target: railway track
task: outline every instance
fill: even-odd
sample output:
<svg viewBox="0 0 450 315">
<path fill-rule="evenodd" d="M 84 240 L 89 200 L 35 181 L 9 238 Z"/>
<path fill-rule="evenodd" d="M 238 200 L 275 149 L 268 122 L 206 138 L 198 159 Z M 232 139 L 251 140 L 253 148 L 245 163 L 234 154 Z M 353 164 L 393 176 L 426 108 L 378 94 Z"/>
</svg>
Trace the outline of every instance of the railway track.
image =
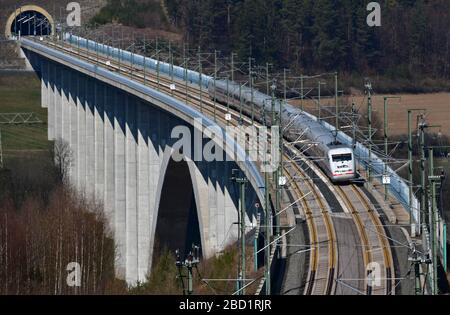
<svg viewBox="0 0 450 315">
<path fill-rule="evenodd" d="M 329 210 L 323 197 L 309 179 L 298 181 L 295 177 L 299 175 L 306 179 L 307 175 L 293 159 L 291 155 L 287 155 L 290 162 L 286 164 L 285 171 L 289 179 L 290 186 L 301 198 L 302 207 L 307 224 L 310 236 L 311 255 L 310 256 L 310 269 L 307 280 L 304 293 L 306 295 L 332 295 L 334 292 L 334 280 L 337 268 L 337 257 L 338 253 L 336 245 L 336 236 L 332 220 L 329 215 Z M 288 149 L 295 155 L 294 149 Z M 312 193 L 311 199 L 307 194 Z"/>
<path fill-rule="evenodd" d="M 357 228 L 360 235 L 363 257 L 367 275 L 364 286 L 368 295 L 390 295 L 394 293 L 392 288 L 393 262 L 392 255 L 387 236 L 377 212 L 357 186 L 351 185 L 349 186 L 336 186 L 339 193 L 350 211 Z M 375 277 L 379 277 L 379 281 L 368 281 L 371 277 L 371 272 Z"/>
<path fill-rule="evenodd" d="M 335 280 L 337 273 L 338 250 L 336 244 L 336 236 L 330 212 L 326 202 L 315 185 L 308 179 L 306 174 L 292 158 L 293 154 L 300 154 L 291 148 L 286 148 L 284 158 L 292 162 L 284 165 L 284 172 L 289 180 L 289 185 L 295 195 L 296 200 L 300 200 L 308 228 L 311 246 L 310 257 L 310 265 L 304 294 L 333 294 L 335 289 Z M 196 86 L 187 85 L 180 81 L 168 78 L 164 75 L 157 76 L 152 70 L 144 72 L 140 69 L 124 63 L 120 64 L 114 59 L 93 53 L 82 48 L 78 49 L 71 45 L 58 45 L 51 41 L 45 40 L 46 44 L 89 62 L 95 62 L 108 69 L 122 74 L 132 79 L 163 92 L 189 104 L 219 121 L 224 125 L 230 124 L 237 126 L 242 123 L 246 125 L 257 124 L 248 117 L 230 107 L 211 100 L 207 90 L 202 90 Z M 392 289 L 392 281 L 393 269 L 392 256 L 386 234 L 379 218 L 370 204 L 359 190 L 354 186 L 343 188 L 337 185 L 337 190 L 351 211 L 359 232 L 364 251 L 364 261 L 366 266 L 373 261 L 379 263 L 382 268 L 383 285 L 372 290 L 367 284 L 367 294 L 389 294 Z M 171 89 L 171 85 L 175 83 L 182 88 Z M 224 114 L 231 114 L 232 120 L 226 120 Z M 312 194 L 311 198 L 305 197 L 308 193 Z M 298 176 L 306 179 L 297 181 Z M 358 207 L 353 206 L 353 202 L 357 203 Z"/>
</svg>

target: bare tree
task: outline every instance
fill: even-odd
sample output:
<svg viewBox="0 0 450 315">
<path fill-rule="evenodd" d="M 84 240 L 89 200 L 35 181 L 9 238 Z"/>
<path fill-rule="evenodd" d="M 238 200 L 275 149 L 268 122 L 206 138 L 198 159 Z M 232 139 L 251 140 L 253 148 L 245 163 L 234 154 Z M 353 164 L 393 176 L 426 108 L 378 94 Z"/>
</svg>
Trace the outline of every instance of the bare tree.
<svg viewBox="0 0 450 315">
<path fill-rule="evenodd" d="M 71 165 L 73 161 L 73 153 L 69 145 L 69 143 L 60 138 L 55 141 L 53 152 L 54 162 L 58 172 L 58 176 L 61 182 L 65 183 L 68 179 L 69 174 Z"/>
</svg>

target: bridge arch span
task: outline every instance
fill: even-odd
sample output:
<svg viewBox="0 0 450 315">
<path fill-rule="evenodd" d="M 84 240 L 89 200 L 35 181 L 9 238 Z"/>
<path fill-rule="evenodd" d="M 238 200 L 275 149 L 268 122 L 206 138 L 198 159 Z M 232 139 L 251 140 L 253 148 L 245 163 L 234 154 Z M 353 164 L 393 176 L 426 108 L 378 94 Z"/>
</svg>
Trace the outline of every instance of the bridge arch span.
<svg viewBox="0 0 450 315">
<path fill-rule="evenodd" d="M 23 38 L 21 42 L 26 56 L 42 80 L 42 106 L 48 107 L 48 140 L 62 139 L 68 142 L 75 155 L 70 171 L 71 180 L 80 192 L 103 202 L 117 245 L 116 275 L 131 284 L 145 280 L 151 269 L 158 215 L 164 195 L 163 190 L 164 182 L 171 166 L 170 161 L 177 147 L 178 140 L 171 137 L 175 127 L 182 126 L 189 129 L 192 135 L 214 125 L 212 120 L 203 118 L 202 114 L 168 96 L 102 68 L 63 54 L 40 44 Z M 234 152 L 241 157 L 246 153 L 241 149 L 231 149 L 239 145 L 227 135 L 219 144 L 227 158 L 220 161 L 209 162 L 184 155 L 192 187 L 197 213 L 203 258 L 208 258 L 219 253 L 237 240 L 239 207 L 239 186 L 231 180 L 233 169 L 241 169 L 249 181 L 246 192 L 247 226 L 256 227 L 257 212 L 262 212 L 254 205 L 263 201 L 263 181 L 255 166 L 250 161 L 232 160 L 228 156 L 234 156 Z M 202 124 L 195 123 L 197 118 L 202 118 Z M 206 136 L 204 144 L 212 139 Z"/>
</svg>

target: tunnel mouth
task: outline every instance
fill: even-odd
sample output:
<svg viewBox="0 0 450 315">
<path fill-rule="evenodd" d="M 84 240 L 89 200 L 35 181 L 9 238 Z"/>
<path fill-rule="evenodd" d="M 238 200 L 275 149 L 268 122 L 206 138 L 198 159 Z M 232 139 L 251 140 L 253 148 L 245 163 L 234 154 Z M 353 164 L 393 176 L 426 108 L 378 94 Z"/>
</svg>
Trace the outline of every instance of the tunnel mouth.
<svg viewBox="0 0 450 315">
<path fill-rule="evenodd" d="M 50 22 L 48 18 L 43 14 L 39 12 L 30 10 L 21 13 L 14 18 L 10 27 L 11 34 L 18 36 L 20 33 L 20 36 L 46 36 L 51 35 L 51 31 L 52 27 Z"/>
<path fill-rule="evenodd" d="M 155 237 L 153 261 L 155 262 L 163 252 L 168 251 L 174 253 L 178 249 L 182 258 L 189 253 L 193 245 L 200 246 L 200 256 L 201 254 L 201 240 L 199 220 L 197 213 L 197 208 L 193 186 L 188 165 L 186 161 L 176 162 L 172 159 L 170 159 L 167 169 L 162 189 L 157 221 Z"/>
<path fill-rule="evenodd" d="M 34 5 L 25 5 L 13 11 L 7 20 L 5 30 L 5 37 L 8 38 L 23 36 L 47 36 L 55 33 L 55 25 L 52 17 L 44 8 Z"/>
</svg>

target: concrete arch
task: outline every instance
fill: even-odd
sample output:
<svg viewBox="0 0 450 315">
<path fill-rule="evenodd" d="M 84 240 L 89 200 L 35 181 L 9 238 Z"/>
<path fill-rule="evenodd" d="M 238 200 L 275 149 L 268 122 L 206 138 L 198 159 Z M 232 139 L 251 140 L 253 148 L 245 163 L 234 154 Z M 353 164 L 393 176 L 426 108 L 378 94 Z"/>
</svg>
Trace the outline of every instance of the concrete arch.
<svg viewBox="0 0 450 315">
<path fill-rule="evenodd" d="M 197 214 L 199 225 L 201 241 L 201 245 L 203 250 L 203 255 L 208 258 L 211 257 L 212 253 L 209 249 L 207 230 L 206 225 L 208 223 L 203 220 L 202 210 L 205 211 L 203 203 L 199 197 L 199 184 L 196 179 L 197 176 L 195 163 L 191 160 L 186 158 L 185 161 L 188 166 L 194 192 L 195 202 L 197 206 Z M 158 214 L 159 214 L 161 200 L 162 194 L 162 190 L 168 169 L 169 163 L 175 151 L 172 147 L 166 146 L 161 160 L 159 182 L 157 186 L 156 199 L 155 198 L 153 210 L 155 209 L 154 219 L 152 223 L 150 235 L 154 236 L 156 232 Z M 152 237 L 150 243 L 150 257 L 152 257 L 154 248 L 154 237 Z M 150 267 L 151 269 L 151 261 L 149 261 Z M 201 188 L 205 189 L 205 185 Z"/>
<path fill-rule="evenodd" d="M 151 270 L 158 216 L 168 165 L 178 143 L 170 136 L 173 126 L 184 126 L 201 134 L 204 128 L 214 126 L 214 122 L 192 109 L 168 96 L 135 82 L 126 79 L 108 71 L 69 56 L 64 55 L 24 37 L 21 44 L 34 69 L 42 75 L 43 97 L 49 108 L 49 140 L 61 136 L 73 142 L 77 151 L 76 170 L 73 180 L 82 188 L 89 183 L 91 192 L 102 186 L 105 192 L 101 194 L 110 210 L 109 215 L 117 244 L 116 275 L 130 284 L 145 280 Z M 225 136 L 223 140 L 217 141 L 228 160 L 211 164 L 186 157 L 189 177 L 191 181 L 197 213 L 199 235 L 203 258 L 212 257 L 237 240 L 238 232 L 237 223 L 239 212 L 239 189 L 226 178 L 231 178 L 231 170 L 240 168 L 250 181 L 246 195 L 248 226 L 255 226 L 255 202 L 263 200 L 263 181 L 255 165 L 242 159 L 245 152 L 231 136 Z M 89 169 L 86 162 L 88 155 L 92 162 Z M 61 87 L 69 89 L 69 98 Z M 237 155 L 236 159 L 228 159 Z"/>
<path fill-rule="evenodd" d="M 22 13 L 28 11 L 34 11 L 40 13 L 46 17 L 50 23 L 51 25 L 51 34 L 55 34 L 55 23 L 51 15 L 46 10 L 41 7 L 34 5 L 26 5 L 17 9 L 11 14 L 7 20 L 5 28 L 5 34 L 6 38 L 11 38 L 12 35 L 11 30 L 12 25 L 16 17 Z"/>
</svg>

